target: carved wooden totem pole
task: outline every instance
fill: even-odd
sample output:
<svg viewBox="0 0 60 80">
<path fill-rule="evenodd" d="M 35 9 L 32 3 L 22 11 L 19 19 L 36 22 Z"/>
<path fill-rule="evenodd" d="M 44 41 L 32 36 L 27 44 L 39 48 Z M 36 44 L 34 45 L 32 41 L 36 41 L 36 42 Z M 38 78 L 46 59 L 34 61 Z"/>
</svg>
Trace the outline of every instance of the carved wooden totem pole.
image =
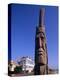
<svg viewBox="0 0 60 80">
<path fill-rule="evenodd" d="M 36 29 L 35 43 L 35 63 L 34 74 L 37 75 L 41 75 L 48 74 L 48 56 L 47 52 L 46 39 L 45 31 L 44 20 L 44 9 L 40 9 L 39 18 L 39 24 L 37 28 Z"/>
</svg>

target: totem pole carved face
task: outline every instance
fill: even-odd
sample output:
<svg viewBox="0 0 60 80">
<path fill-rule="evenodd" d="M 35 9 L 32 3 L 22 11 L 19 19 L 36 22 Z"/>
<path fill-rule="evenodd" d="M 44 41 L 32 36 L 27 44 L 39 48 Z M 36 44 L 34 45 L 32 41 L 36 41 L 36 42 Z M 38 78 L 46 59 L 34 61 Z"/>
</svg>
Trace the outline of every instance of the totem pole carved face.
<svg viewBox="0 0 60 80">
<path fill-rule="evenodd" d="M 41 33 L 37 34 L 37 40 L 36 38 L 37 42 L 37 51 L 38 59 L 38 63 L 41 65 L 43 65 L 47 63 L 47 56 L 46 49 L 46 45 L 45 36 L 43 32 L 39 32 Z"/>
</svg>

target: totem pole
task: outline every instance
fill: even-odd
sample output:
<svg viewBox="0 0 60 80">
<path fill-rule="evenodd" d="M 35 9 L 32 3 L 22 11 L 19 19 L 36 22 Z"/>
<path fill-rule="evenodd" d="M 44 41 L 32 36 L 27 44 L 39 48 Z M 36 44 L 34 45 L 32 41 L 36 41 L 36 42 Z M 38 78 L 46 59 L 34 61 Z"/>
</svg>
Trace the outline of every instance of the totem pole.
<svg viewBox="0 0 60 80">
<path fill-rule="evenodd" d="M 46 39 L 45 31 L 44 20 L 44 9 L 40 9 L 39 18 L 39 24 L 37 28 L 36 26 L 36 30 L 35 43 L 35 61 L 34 74 L 37 75 L 43 75 L 48 74 L 48 56 L 47 52 Z"/>
</svg>

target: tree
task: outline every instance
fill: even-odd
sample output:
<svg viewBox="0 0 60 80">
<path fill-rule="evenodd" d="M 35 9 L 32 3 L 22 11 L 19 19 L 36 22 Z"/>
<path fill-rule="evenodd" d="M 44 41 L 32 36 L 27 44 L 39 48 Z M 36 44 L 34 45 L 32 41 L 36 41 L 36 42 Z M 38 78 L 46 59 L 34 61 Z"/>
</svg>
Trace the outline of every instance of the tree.
<svg viewBox="0 0 60 80">
<path fill-rule="evenodd" d="M 15 71 L 14 69 L 15 73 L 21 73 L 22 71 L 22 66 L 16 66 Z"/>
</svg>

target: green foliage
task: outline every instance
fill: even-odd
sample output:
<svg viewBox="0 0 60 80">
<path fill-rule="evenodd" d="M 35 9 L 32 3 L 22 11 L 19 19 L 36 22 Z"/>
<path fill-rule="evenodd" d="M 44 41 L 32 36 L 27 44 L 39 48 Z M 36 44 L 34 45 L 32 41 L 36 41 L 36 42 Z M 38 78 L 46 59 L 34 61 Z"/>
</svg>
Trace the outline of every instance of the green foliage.
<svg viewBox="0 0 60 80">
<path fill-rule="evenodd" d="M 21 73 L 22 71 L 22 67 L 20 66 L 16 66 L 15 71 L 15 73 Z"/>
</svg>

